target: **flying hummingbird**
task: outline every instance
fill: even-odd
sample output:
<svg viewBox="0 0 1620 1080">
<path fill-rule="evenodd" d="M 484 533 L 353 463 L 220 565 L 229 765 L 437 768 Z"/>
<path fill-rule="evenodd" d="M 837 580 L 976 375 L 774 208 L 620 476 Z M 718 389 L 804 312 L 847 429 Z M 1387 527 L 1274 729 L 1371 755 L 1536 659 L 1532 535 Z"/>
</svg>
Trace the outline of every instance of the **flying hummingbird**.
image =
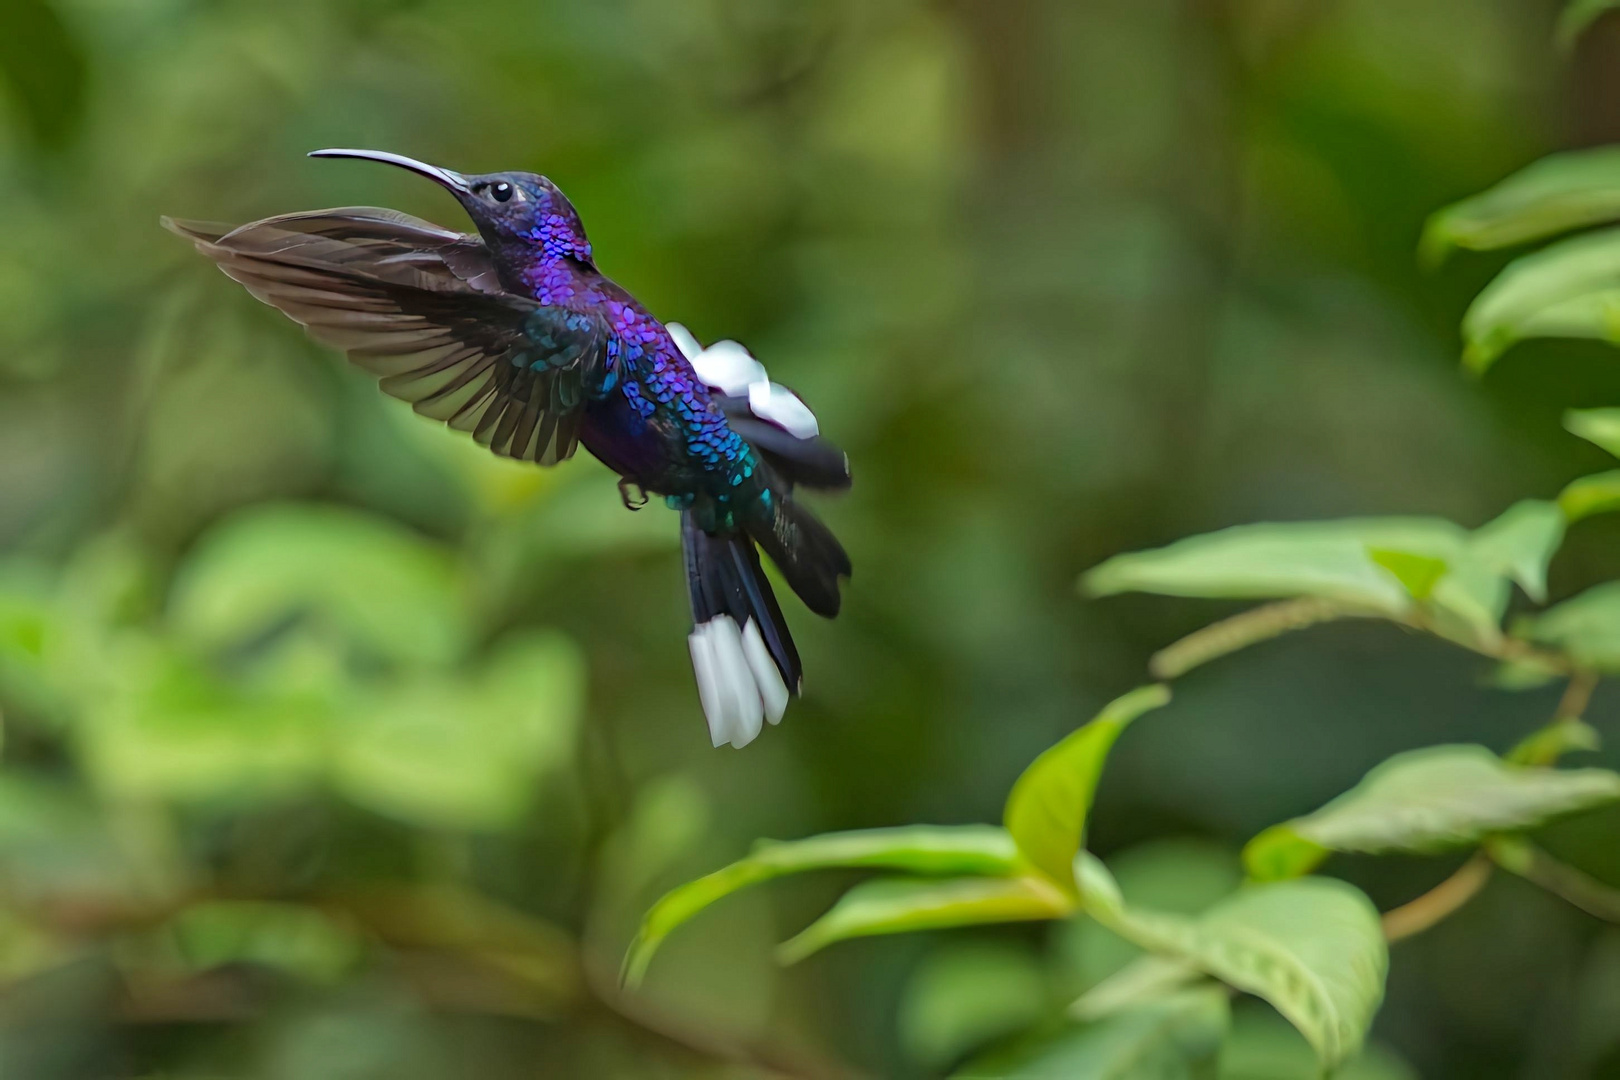
<svg viewBox="0 0 1620 1080">
<path fill-rule="evenodd" d="M 309 156 L 366 159 L 402 167 L 436 182 L 455 196 L 478 229 L 474 236 L 387 209 L 353 207 L 284 214 L 236 227 L 162 219 L 257 298 L 277 308 L 381 380 L 381 389 L 505 456 L 548 466 L 572 456 L 579 443 L 619 475 L 625 506 L 635 509 L 653 492 L 679 511 L 693 627 L 688 646 L 713 745 L 744 746 L 779 718 L 802 682 L 801 662 L 755 548 L 763 549 L 809 609 L 831 619 L 840 609 L 840 579 L 851 575 L 850 559 L 829 529 L 794 499 L 795 488 L 844 489 L 851 483 L 846 455 L 820 436 L 814 415 L 734 341 L 703 348 L 680 324 L 664 324 L 598 269 L 581 220 L 565 195 L 544 176 L 516 171 L 469 176 L 380 150 L 327 149 Z"/>
</svg>

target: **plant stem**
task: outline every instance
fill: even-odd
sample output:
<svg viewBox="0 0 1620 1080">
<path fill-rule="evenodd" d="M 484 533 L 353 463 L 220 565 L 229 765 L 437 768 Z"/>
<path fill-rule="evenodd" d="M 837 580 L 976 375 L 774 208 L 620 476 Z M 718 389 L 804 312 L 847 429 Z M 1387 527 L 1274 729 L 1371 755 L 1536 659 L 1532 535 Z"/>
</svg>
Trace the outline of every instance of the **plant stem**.
<svg viewBox="0 0 1620 1080">
<path fill-rule="evenodd" d="M 1303 597 L 1266 604 L 1240 613 L 1193 632 L 1155 653 L 1148 664 L 1155 679 L 1173 679 L 1202 664 L 1268 639 L 1338 618 L 1364 614 L 1321 598 Z"/>
<path fill-rule="evenodd" d="M 1383 932 L 1387 941 L 1394 942 L 1425 931 L 1454 913 L 1476 895 L 1490 878 L 1494 867 L 1491 859 L 1483 852 L 1477 852 L 1448 878 L 1421 896 L 1382 915 Z"/>
<path fill-rule="evenodd" d="M 1574 671 L 1571 676 L 1554 714 L 1554 721 L 1578 720 L 1583 716 L 1599 681 L 1599 676 L 1594 672 L 1582 669 Z"/>
<path fill-rule="evenodd" d="M 1486 848 L 1497 864 L 1556 895 L 1590 915 L 1606 921 L 1620 923 L 1620 890 L 1597 880 L 1584 872 L 1557 859 L 1529 842 L 1519 838 L 1500 838 L 1490 842 Z"/>
</svg>

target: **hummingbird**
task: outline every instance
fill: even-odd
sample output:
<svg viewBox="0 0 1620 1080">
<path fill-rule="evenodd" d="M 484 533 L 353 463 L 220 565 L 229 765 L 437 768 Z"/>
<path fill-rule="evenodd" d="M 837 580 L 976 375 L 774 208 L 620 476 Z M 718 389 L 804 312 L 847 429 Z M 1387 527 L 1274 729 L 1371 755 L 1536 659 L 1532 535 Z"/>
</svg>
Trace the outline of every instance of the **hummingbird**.
<svg viewBox="0 0 1620 1080">
<path fill-rule="evenodd" d="M 467 433 L 498 455 L 548 466 L 569 458 L 580 444 L 618 475 L 625 507 L 636 510 L 656 494 L 678 512 L 693 627 L 687 642 L 712 745 L 747 746 L 802 690 L 802 664 L 758 554 L 762 550 L 811 612 L 836 617 L 852 563 L 833 533 L 795 497 L 798 489 L 841 490 L 852 483 L 846 454 L 820 435 L 815 415 L 737 343 L 721 341 L 705 349 L 678 323 L 665 324 L 599 269 L 579 215 L 560 189 L 544 176 L 522 171 L 467 175 L 382 150 L 324 149 L 310 157 L 363 159 L 397 166 L 433 181 L 456 198 L 477 230 L 467 234 L 386 208 L 349 207 L 283 214 L 235 227 L 163 218 L 162 222 L 251 293 L 304 326 L 314 340 L 343 351 L 390 395 L 411 402 L 416 412 Z"/>
</svg>

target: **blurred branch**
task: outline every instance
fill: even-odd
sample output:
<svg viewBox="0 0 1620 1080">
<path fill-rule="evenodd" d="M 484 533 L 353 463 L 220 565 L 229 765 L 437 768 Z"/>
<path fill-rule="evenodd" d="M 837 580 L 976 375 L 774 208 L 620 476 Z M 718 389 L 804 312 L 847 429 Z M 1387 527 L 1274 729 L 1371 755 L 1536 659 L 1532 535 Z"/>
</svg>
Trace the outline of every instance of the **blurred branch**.
<svg viewBox="0 0 1620 1080">
<path fill-rule="evenodd" d="M 1155 679 L 1167 680 L 1176 678 L 1190 670 L 1213 660 L 1283 634 L 1340 618 L 1367 615 L 1325 599 L 1306 597 L 1268 604 L 1243 612 L 1194 632 L 1155 653 L 1148 664 Z"/>
<path fill-rule="evenodd" d="M 1555 710 L 1553 720 L 1558 721 L 1578 720 L 1583 717 L 1600 678 L 1596 673 L 1588 670 L 1575 670 L 1571 676 L 1564 692 Z"/>
<path fill-rule="evenodd" d="M 1536 884 L 1592 916 L 1610 922 L 1620 923 L 1620 890 L 1597 880 L 1576 868 L 1562 862 L 1523 838 L 1502 836 L 1487 843 L 1487 850 L 1494 861 L 1504 869 Z"/>
<path fill-rule="evenodd" d="M 1406 904 L 1386 912 L 1381 916 L 1386 941 L 1395 942 L 1427 930 L 1459 910 L 1483 888 L 1493 872 L 1493 862 L 1484 852 L 1477 852 L 1450 876 L 1432 889 Z"/>
</svg>

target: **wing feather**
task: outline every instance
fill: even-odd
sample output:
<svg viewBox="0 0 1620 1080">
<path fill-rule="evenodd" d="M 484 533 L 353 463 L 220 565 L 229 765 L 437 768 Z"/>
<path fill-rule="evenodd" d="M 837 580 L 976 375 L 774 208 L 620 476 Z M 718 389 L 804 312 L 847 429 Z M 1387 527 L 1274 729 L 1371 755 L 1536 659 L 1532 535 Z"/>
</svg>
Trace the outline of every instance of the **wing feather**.
<svg viewBox="0 0 1620 1080">
<path fill-rule="evenodd" d="M 354 364 L 379 377 L 384 392 L 411 403 L 416 411 L 467 432 L 495 453 L 550 465 L 571 456 L 578 444 L 580 392 L 605 385 L 608 329 L 600 319 L 548 307 L 502 289 L 493 259 L 481 240 L 395 211 L 351 207 L 279 216 L 237 227 L 163 219 L 166 227 L 184 237 L 254 296 L 304 325 L 314 340 L 346 352 Z"/>
</svg>

